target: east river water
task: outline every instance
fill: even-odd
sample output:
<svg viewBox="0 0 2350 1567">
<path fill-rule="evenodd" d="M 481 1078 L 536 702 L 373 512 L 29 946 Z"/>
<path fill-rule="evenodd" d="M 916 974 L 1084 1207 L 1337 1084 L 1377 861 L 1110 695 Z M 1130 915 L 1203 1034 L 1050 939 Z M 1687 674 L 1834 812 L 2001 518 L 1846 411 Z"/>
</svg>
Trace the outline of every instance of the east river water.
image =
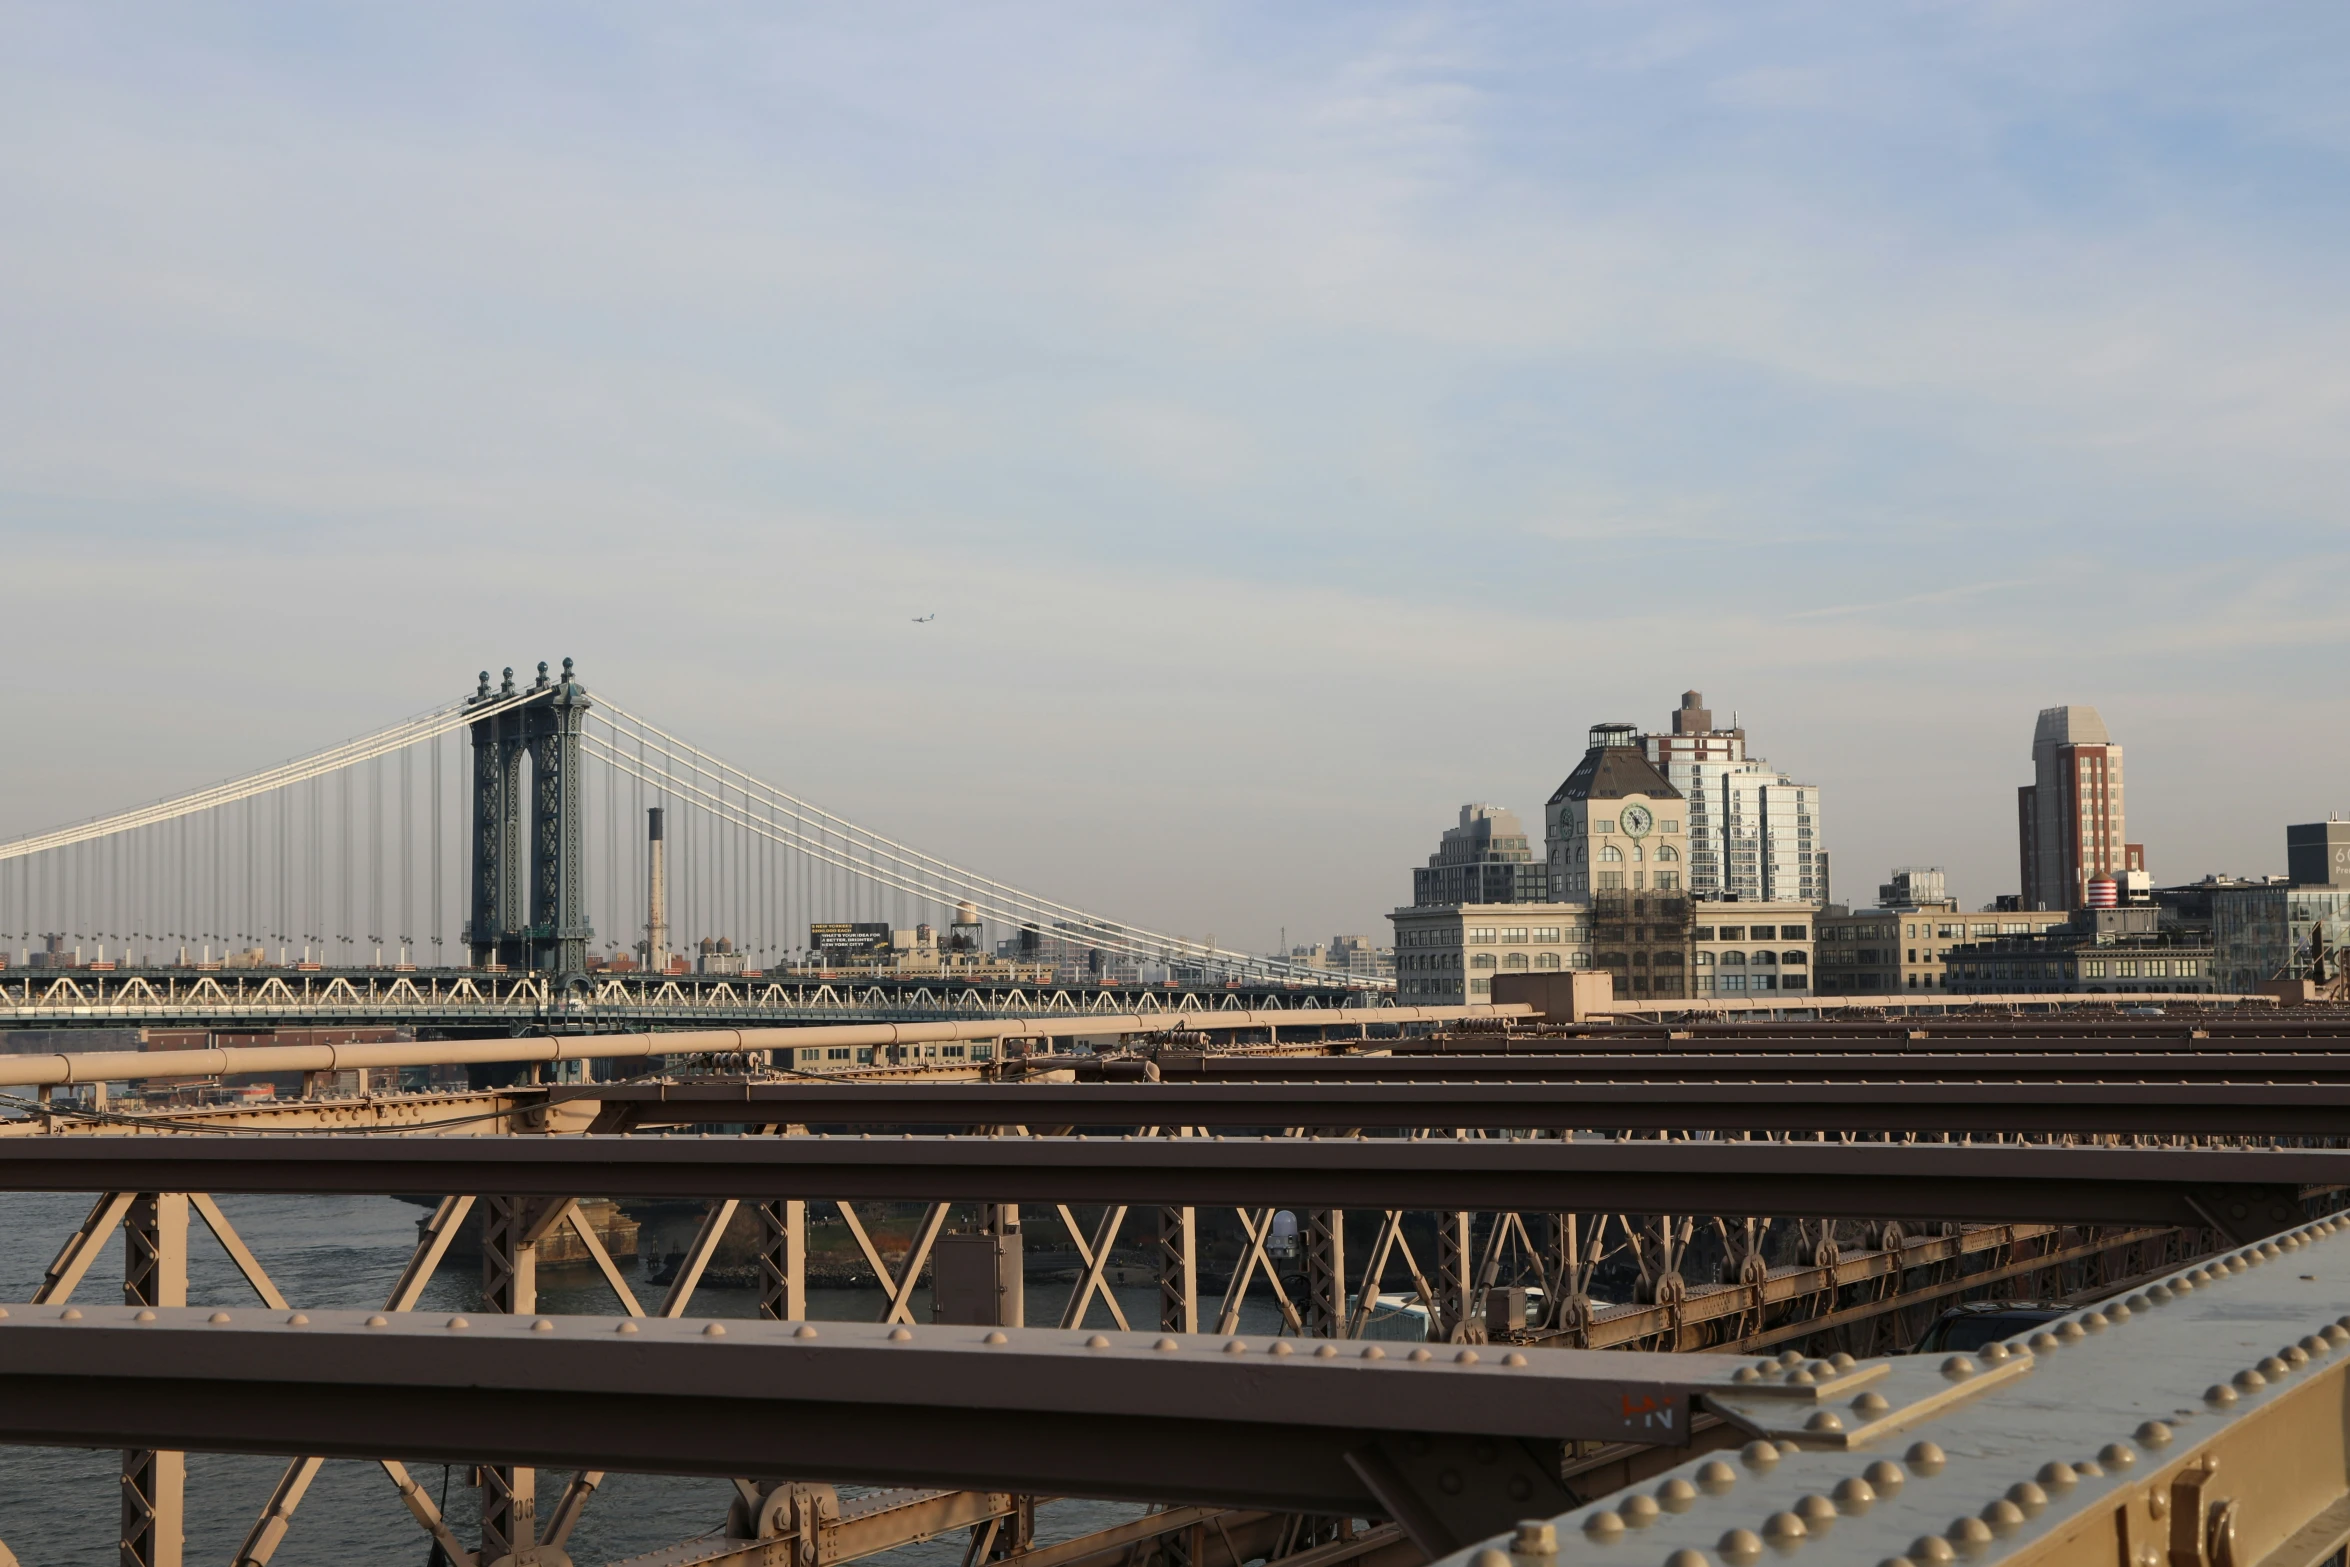
<svg viewBox="0 0 2350 1567">
<path fill-rule="evenodd" d="M 301 1307 L 379 1308 L 415 1245 L 419 1207 L 387 1198 L 225 1196 L 219 1203 L 290 1301 Z M 0 1537 L 26 1567 L 111 1567 L 118 1561 L 119 1454 L 113 1451 L 0 1448 Z M 378 1464 L 340 1461 L 325 1464 L 273 1561 L 283 1567 L 347 1567 L 354 1562 L 424 1562 L 430 1547 Z M 728 1481 L 614 1474 L 591 1501 L 570 1539 L 569 1552 L 581 1564 L 607 1563 L 719 1530 L 734 1490 Z M 284 1469 L 282 1458 L 189 1454 L 186 1513 L 188 1562 L 228 1564 Z M 0 1301 L 28 1300 L 58 1247 L 89 1210 L 89 1196 L 0 1193 Z M 191 1220 L 190 1303 L 252 1305 L 250 1290 L 198 1220 Z M 1039 1509 L 1039 1540 L 1062 1539 L 1135 1516 L 1140 1507 L 1072 1499 Z M 427 1289 L 419 1310 L 478 1310 L 478 1266 L 453 1260 Z M 609 1290 L 565 1277 L 540 1289 L 540 1309 L 552 1313 L 618 1314 Z M 811 1289 L 810 1314 L 820 1319 L 873 1321 L 883 1298 L 874 1290 Z M 956 1567 L 967 1542 L 961 1533 L 876 1558 L 904 1567 Z M 696 1316 L 755 1317 L 755 1291 L 703 1286 L 691 1308 Z M 85 1277 L 77 1298 L 110 1303 L 119 1300 L 120 1234 Z M 461 1469 L 449 1476 L 446 1511 L 461 1540 L 477 1540 L 475 1503 Z M 1052 1322 L 1066 1304 L 1071 1286 L 1031 1279 L 1027 1290 L 1029 1321 Z M 1147 1286 L 1117 1290 L 1130 1323 L 1156 1322 L 1157 1290 Z M 1246 1331 L 1269 1332 L 1277 1320 L 1270 1305 L 1251 1301 L 1243 1318 Z M 541 1515 L 552 1507 L 568 1474 L 540 1472 Z M 442 1489 L 440 1465 L 411 1468 L 436 1496 Z M 640 1276 L 630 1280 L 641 1300 L 659 1296 Z M 917 1301 L 917 1320 L 927 1319 L 927 1294 Z M 0 1363 L 0 1397 L 11 1368 Z"/>
</svg>

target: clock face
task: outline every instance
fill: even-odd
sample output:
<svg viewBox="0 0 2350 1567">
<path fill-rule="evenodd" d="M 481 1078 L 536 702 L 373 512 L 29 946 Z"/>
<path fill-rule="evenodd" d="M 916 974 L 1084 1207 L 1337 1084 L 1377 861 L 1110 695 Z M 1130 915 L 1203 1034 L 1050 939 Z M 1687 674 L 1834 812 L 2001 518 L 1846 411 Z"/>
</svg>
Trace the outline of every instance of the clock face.
<svg viewBox="0 0 2350 1567">
<path fill-rule="evenodd" d="M 1647 809 L 1637 804 L 1626 808 L 1621 815 L 1621 825 L 1626 833 L 1636 838 L 1646 835 L 1653 827 L 1653 817 Z"/>
</svg>

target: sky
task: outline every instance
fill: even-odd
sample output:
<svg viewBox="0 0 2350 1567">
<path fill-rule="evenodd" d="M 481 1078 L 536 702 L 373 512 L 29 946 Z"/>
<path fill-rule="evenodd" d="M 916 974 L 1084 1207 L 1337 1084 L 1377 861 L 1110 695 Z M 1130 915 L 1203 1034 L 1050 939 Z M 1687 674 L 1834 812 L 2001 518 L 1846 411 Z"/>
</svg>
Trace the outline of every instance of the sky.
<svg viewBox="0 0 2350 1567">
<path fill-rule="evenodd" d="M 1686 687 L 1743 720 L 1756 751 L 1820 789 L 1839 896 L 1865 902 L 1892 864 L 1941 863 L 1970 904 L 2015 889 L 2014 800 L 2040 706 L 2093 704 L 2129 753 L 2130 826 L 2159 882 L 2283 869 L 2282 826 L 2347 808 L 2350 491 L 2350 10 L 2327 3 L 948 5 L 19 5 L 0 0 L 0 635 L 9 717 L 0 747 L 0 836 L 242 773 L 467 693 L 477 670 L 572 656 L 590 689 L 858 822 L 1065 902 L 1234 946 L 1376 930 L 1465 800 L 1538 812 L 1600 720 L 1660 727 Z"/>
</svg>

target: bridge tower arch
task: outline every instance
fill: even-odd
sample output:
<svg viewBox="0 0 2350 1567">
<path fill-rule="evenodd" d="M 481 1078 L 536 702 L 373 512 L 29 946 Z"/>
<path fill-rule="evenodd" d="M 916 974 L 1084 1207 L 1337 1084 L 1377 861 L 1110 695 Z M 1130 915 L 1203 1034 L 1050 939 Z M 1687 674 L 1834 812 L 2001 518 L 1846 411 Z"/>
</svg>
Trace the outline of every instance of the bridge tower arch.
<svg viewBox="0 0 2350 1567">
<path fill-rule="evenodd" d="M 467 706 L 509 702 L 519 694 L 535 698 L 486 716 L 470 726 L 474 757 L 468 943 L 473 965 L 571 975 L 584 973 L 591 936 L 585 883 L 586 793 L 581 737 L 590 700 L 567 657 L 558 681 L 542 661 L 528 693 L 518 692 L 510 666 L 493 694 L 486 670 Z"/>
</svg>

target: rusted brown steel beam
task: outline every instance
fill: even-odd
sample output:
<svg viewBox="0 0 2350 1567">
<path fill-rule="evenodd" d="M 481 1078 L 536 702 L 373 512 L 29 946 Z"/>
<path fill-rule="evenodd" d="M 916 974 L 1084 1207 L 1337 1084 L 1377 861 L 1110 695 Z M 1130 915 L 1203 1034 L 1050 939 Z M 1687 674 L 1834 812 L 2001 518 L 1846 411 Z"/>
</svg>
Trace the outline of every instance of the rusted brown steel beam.
<svg viewBox="0 0 2350 1567">
<path fill-rule="evenodd" d="M 1276 1083 L 1546 1081 L 1577 1083 L 1678 1081 L 1787 1082 L 2185 1082 L 2350 1083 L 2350 1052 L 2095 1051 L 1749 1052 L 1716 1048 L 1674 1057 L 1613 1051 L 1501 1054 L 1281 1053 L 1217 1052 L 1145 1061 L 1122 1057 L 1060 1058 L 1053 1064 L 1082 1078 L 1142 1077 L 1148 1067 L 1163 1082 Z"/>
<path fill-rule="evenodd" d="M 860 1127 L 1047 1125 L 1126 1128 L 1167 1123 L 1228 1127 L 1327 1127 L 1630 1128 L 1682 1130 L 2153 1133 L 2350 1136 L 2350 1079 L 2325 1083 L 1961 1082 L 1803 1083 L 1708 1081 L 1597 1082 L 1271 1082 L 903 1083 L 768 1081 L 625 1083 L 552 1088 L 550 1102 L 571 1112 L 593 1106 L 597 1133 L 673 1125 L 794 1123 Z"/>
<path fill-rule="evenodd" d="M 1688 1140 L 1378 1138 L 534 1137 L 467 1139 L 225 1136 L 164 1139 L 64 1139 L 0 1142 L 0 1190 L 398 1193 L 485 1191 L 558 1198 L 589 1194 L 1050 1202 L 1080 1193 L 1088 1202 L 1501 1210 L 1658 1212 L 1914 1220 L 2055 1221 L 2216 1227 L 2235 1235 L 2273 1229 L 2298 1217 L 2304 1192 L 2350 1184 L 2350 1150 L 2077 1147 Z"/>
<path fill-rule="evenodd" d="M 101 1447 L 164 1443 L 183 1448 L 722 1475 L 747 1472 L 959 1489 L 1196 1502 L 1358 1516 L 1386 1511 L 1417 1461 L 1402 1444 L 1418 1438 L 1459 1464 L 1474 1444 L 1678 1438 L 1699 1395 L 1730 1387 L 1736 1366 L 1722 1357 L 1436 1347 L 1304 1345 L 1291 1340 L 838 1323 L 420 1315 L 157 1308 L 143 1321 L 131 1307 L 12 1308 L 0 1326 L 12 1397 L 0 1403 L 0 1442 Z M 1365 1453 L 1380 1454 L 1390 1473 L 1365 1475 Z"/>
</svg>

